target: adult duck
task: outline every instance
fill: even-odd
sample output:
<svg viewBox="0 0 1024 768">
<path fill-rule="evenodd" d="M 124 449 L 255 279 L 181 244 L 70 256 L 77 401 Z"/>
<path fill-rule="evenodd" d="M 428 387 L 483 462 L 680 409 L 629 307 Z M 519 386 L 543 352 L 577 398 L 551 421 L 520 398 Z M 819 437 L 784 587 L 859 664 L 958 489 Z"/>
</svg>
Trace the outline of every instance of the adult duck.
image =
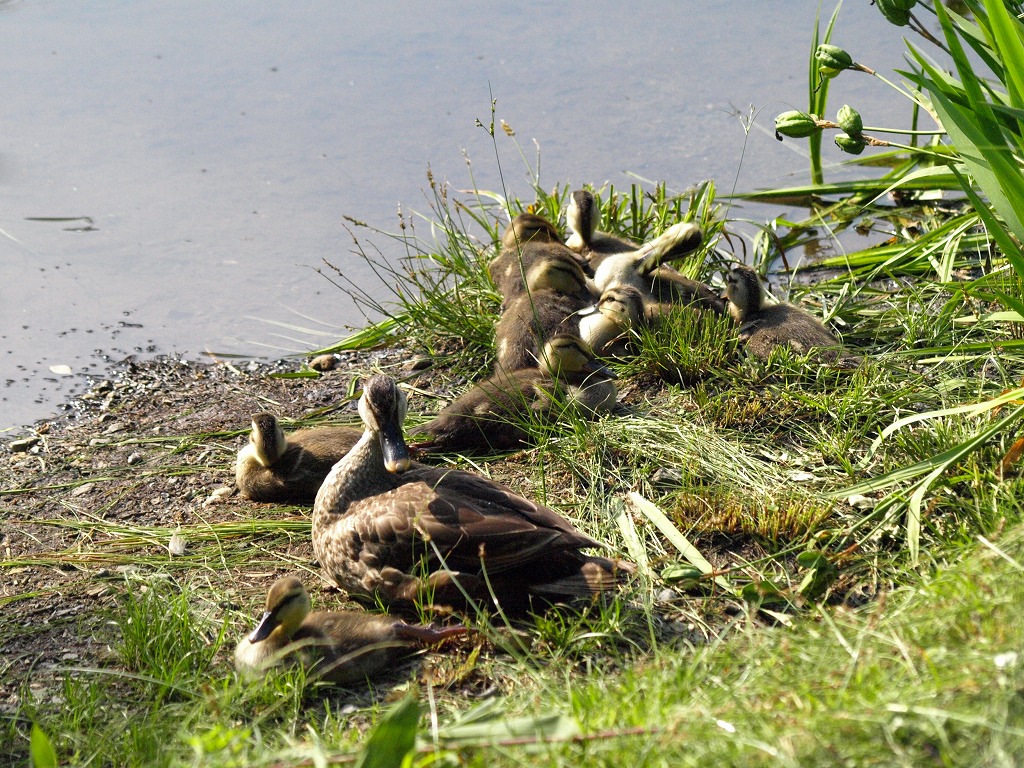
<svg viewBox="0 0 1024 768">
<path fill-rule="evenodd" d="M 357 427 L 329 426 L 299 430 L 286 436 L 277 417 L 268 411 L 252 415 L 249 441 L 238 453 L 235 470 L 236 484 L 242 496 L 256 501 L 304 504 L 312 503 L 321 484 L 333 465 L 349 451 L 363 433 Z"/>
<path fill-rule="evenodd" d="M 392 668 L 395 663 L 424 645 L 431 645 L 467 632 L 464 626 L 432 627 L 408 624 L 394 617 L 357 611 L 311 612 L 310 598 L 300 578 L 289 576 L 277 580 L 268 591 L 264 613 L 256 629 L 238 643 L 235 653 L 235 666 L 243 675 L 256 676 L 283 662 L 290 661 L 301 663 L 312 678 L 339 684 L 362 682 Z"/>
<path fill-rule="evenodd" d="M 723 297 L 728 301 L 728 310 L 739 326 L 739 341 L 751 355 L 763 359 L 767 358 L 775 347 L 787 346 L 800 355 L 813 353 L 822 360 L 838 363 L 844 367 L 853 367 L 860 363 L 860 358 L 841 349 L 841 342 L 817 319 L 805 311 L 789 303 L 769 303 L 759 273 L 744 264 L 732 268 L 725 278 L 726 287 Z"/>
<path fill-rule="evenodd" d="M 616 403 L 615 373 L 598 361 L 589 346 L 575 335 L 557 334 L 544 344 L 539 367 L 499 372 L 472 387 L 442 410 L 435 418 L 411 430 L 412 447 L 418 452 L 494 452 L 518 447 L 530 442 L 530 423 L 552 423 L 568 408 L 587 418 L 610 411 Z"/>
<path fill-rule="evenodd" d="M 516 611 L 528 608 L 534 599 L 548 601 L 595 595 L 615 587 L 629 566 L 611 559 L 583 554 L 583 550 L 602 546 L 551 509 L 521 497 L 492 480 L 470 472 L 411 463 L 401 430 L 407 407 L 405 395 L 389 377 L 378 375 L 366 381 L 358 406 L 366 430 L 358 443 L 332 470 L 322 486 L 314 506 L 312 528 L 314 552 L 327 578 L 353 595 L 363 595 L 389 605 L 406 606 L 418 601 L 438 605 L 461 606 L 468 603 L 493 603 L 501 610 Z"/>
</svg>

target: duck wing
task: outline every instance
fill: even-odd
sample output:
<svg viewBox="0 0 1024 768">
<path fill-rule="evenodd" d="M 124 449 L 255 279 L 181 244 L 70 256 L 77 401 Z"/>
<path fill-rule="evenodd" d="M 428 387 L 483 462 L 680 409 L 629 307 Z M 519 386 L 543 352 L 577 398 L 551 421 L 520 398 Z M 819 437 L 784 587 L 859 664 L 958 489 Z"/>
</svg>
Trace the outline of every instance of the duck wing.
<svg viewBox="0 0 1024 768">
<path fill-rule="evenodd" d="M 391 491 L 351 506 L 345 520 L 358 531 L 360 561 L 371 569 L 394 568 L 407 573 L 423 555 L 435 561 L 442 558 L 445 567 L 455 571 L 499 573 L 516 569 L 525 571 L 548 560 L 579 559 L 578 550 L 602 546 L 599 542 L 580 532 L 554 510 L 527 500 L 486 478 L 462 471 L 415 465 L 401 476 L 405 483 Z"/>
</svg>

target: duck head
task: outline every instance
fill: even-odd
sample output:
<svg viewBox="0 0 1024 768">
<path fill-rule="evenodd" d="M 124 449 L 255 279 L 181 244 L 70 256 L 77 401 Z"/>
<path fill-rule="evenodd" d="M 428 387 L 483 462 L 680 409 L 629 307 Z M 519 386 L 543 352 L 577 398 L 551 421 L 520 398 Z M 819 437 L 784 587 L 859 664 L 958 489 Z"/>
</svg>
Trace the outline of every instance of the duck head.
<svg viewBox="0 0 1024 768">
<path fill-rule="evenodd" d="M 598 360 L 589 345 L 577 336 L 570 334 L 557 334 L 546 342 L 540 356 L 540 363 L 556 378 L 569 378 L 595 374 L 602 378 L 613 379 L 617 378 L 616 373 Z"/>
<path fill-rule="evenodd" d="M 268 412 L 260 412 L 252 416 L 251 424 L 252 428 L 249 438 L 249 442 L 252 448 L 252 454 L 263 467 L 269 467 L 278 461 L 285 453 L 287 446 L 285 434 L 276 416 Z"/>
<path fill-rule="evenodd" d="M 529 291 L 552 290 L 568 295 L 572 295 L 590 291 L 587 278 L 578 262 L 570 258 L 556 258 L 552 257 L 542 259 L 531 266 L 526 276 L 526 284 Z"/>
<path fill-rule="evenodd" d="M 531 241 L 544 242 L 561 242 L 558 232 L 548 220 L 535 214 L 518 214 L 506 229 L 502 238 L 502 246 L 507 249 L 513 249 Z"/>
<path fill-rule="evenodd" d="M 364 438 L 379 439 L 385 467 L 390 473 L 400 473 L 408 469 L 411 463 L 407 447 L 405 443 L 402 430 L 407 410 L 407 399 L 394 380 L 384 375 L 375 375 L 365 382 L 363 392 L 358 403 L 358 410 L 365 427 Z"/>
<path fill-rule="evenodd" d="M 764 295 L 760 275 L 753 269 L 742 264 L 732 268 L 725 277 L 725 288 L 722 298 L 728 301 L 728 310 L 737 322 L 742 322 L 749 314 L 757 312 L 762 308 Z"/>
<path fill-rule="evenodd" d="M 296 577 L 284 577 L 274 583 L 268 593 L 264 613 L 257 627 L 248 637 L 248 641 L 253 644 L 264 641 L 276 632 L 284 643 L 293 636 L 309 613 L 311 606 L 309 597 L 300 579 Z"/>
<path fill-rule="evenodd" d="M 620 326 L 628 327 L 641 321 L 645 315 L 645 306 L 643 294 L 633 286 L 623 285 L 610 288 L 603 293 L 597 305 L 597 311 Z"/>
</svg>

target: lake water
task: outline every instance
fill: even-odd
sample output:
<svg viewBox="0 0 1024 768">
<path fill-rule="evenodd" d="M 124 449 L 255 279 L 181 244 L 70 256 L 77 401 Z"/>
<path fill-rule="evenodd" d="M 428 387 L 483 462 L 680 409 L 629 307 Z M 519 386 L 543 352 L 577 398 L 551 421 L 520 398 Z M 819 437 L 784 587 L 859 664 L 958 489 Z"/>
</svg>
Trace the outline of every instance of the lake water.
<svg viewBox="0 0 1024 768">
<path fill-rule="evenodd" d="M 530 197 L 530 175 L 512 140 L 499 132 L 496 149 L 477 121 L 505 120 L 532 164 L 539 146 L 541 185 L 613 183 L 620 188 L 639 178 L 664 181 L 675 191 L 712 177 L 723 192 L 807 181 L 802 141 L 775 142 L 771 126 L 777 112 L 806 106 L 807 59 L 817 3 L 810 0 L 628 3 L 605 0 L 521 4 L 468 2 L 280 3 L 194 0 L 72 3 L 55 0 L 0 1 L 0 93 L 4 94 L 0 160 L 0 431 L 54 415 L 63 399 L 125 356 L 171 353 L 204 360 L 206 351 L 270 358 L 326 344 L 363 322 L 351 300 L 314 271 L 326 257 L 372 291 L 379 283 L 352 254 L 345 215 L 394 230 L 397 208 L 426 212 L 426 168 L 457 190 L 471 185 L 467 156 L 480 189 L 500 189 L 499 164 L 509 194 Z M 864 0 L 843 7 L 833 40 L 884 75 L 902 64 L 903 34 Z M 869 125 L 906 125 L 908 104 L 872 77 L 847 73 L 831 87 L 831 103 L 856 105 Z M 752 206 L 737 214 L 762 221 L 776 215 L 770 207 Z M 402 255 L 386 238 L 371 239 L 388 259 Z M 321 330 L 325 336 L 282 330 L 281 323 Z M 748 136 L 740 118 L 758 109 Z"/>
</svg>

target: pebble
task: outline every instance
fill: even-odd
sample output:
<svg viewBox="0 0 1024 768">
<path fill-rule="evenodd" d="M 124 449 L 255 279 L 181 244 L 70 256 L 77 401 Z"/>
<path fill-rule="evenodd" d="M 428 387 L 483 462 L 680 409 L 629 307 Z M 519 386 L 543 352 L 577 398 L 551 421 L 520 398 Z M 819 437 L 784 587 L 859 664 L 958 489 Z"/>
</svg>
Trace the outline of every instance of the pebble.
<svg viewBox="0 0 1024 768">
<path fill-rule="evenodd" d="M 405 362 L 402 367 L 406 371 L 419 371 L 430 367 L 434 364 L 434 360 L 430 357 L 425 355 L 416 355 Z"/>
<path fill-rule="evenodd" d="M 12 441 L 8 444 L 12 452 L 25 452 L 37 445 L 41 439 L 36 436 L 32 436 Z"/>
<path fill-rule="evenodd" d="M 234 492 L 234 488 L 230 486 L 222 486 L 222 487 L 215 489 L 203 503 L 203 507 L 224 502 Z"/>
</svg>

